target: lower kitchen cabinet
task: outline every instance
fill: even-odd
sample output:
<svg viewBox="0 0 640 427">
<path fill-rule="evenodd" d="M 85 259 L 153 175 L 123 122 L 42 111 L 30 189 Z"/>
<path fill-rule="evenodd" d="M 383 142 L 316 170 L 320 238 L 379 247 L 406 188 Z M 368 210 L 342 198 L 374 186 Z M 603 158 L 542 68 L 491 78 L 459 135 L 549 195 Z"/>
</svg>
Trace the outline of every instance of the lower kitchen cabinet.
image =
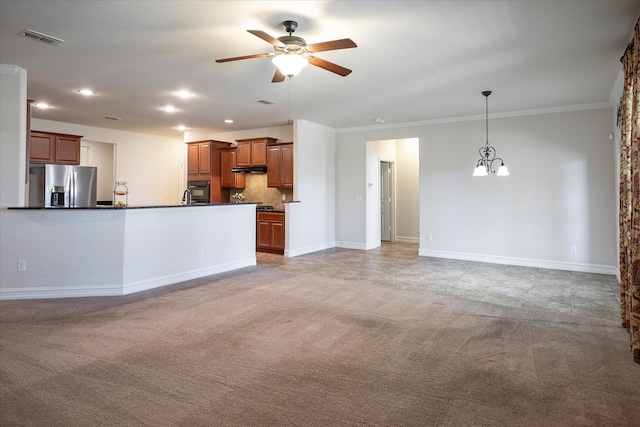
<svg viewBox="0 0 640 427">
<path fill-rule="evenodd" d="M 285 244 L 285 216 L 284 212 L 265 212 L 257 211 L 256 240 L 256 251 L 284 254 Z"/>
</svg>

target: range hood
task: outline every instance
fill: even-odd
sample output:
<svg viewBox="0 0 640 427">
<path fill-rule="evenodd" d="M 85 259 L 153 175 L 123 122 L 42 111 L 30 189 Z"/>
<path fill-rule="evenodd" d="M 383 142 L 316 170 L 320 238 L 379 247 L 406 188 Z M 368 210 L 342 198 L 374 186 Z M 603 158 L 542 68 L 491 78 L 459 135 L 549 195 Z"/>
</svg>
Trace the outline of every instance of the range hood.
<svg viewBox="0 0 640 427">
<path fill-rule="evenodd" d="M 250 173 L 254 174 L 263 173 L 267 173 L 267 167 L 265 166 L 252 166 L 250 167 L 235 167 L 231 169 L 231 172 L 236 173 Z"/>
</svg>

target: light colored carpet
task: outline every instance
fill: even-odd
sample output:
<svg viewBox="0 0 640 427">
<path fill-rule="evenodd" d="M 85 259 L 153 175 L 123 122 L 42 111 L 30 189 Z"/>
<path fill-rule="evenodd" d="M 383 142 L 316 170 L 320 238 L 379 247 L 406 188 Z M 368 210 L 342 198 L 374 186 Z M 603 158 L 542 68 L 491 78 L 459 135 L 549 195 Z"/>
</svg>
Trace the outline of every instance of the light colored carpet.
<svg viewBox="0 0 640 427">
<path fill-rule="evenodd" d="M 415 426 L 638 426 L 640 418 L 640 369 L 630 358 L 628 333 L 614 321 L 502 306 L 324 277 L 255 267 L 230 274 L 125 297 L 0 302 L 0 425 L 7 426 L 330 426 L 334 425 Z"/>
</svg>

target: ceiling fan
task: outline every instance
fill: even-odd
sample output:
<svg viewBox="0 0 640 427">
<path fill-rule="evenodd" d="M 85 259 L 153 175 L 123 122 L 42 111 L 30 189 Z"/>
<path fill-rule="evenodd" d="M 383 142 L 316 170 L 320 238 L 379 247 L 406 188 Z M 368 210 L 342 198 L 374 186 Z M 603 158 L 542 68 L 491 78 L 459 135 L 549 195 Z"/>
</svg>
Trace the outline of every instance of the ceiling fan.
<svg viewBox="0 0 640 427">
<path fill-rule="evenodd" d="M 297 22 L 288 20 L 283 22 L 283 27 L 289 35 L 275 38 L 260 30 L 246 30 L 250 33 L 271 44 L 275 48 L 275 53 L 266 53 L 219 59 L 215 62 L 220 63 L 254 58 L 273 57 L 273 61 L 277 68 L 271 83 L 283 82 L 286 77 L 293 77 L 308 63 L 342 76 L 347 76 L 352 70 L 314 56 L 315 53 L 333 50 L 353 48 L 358 46 L 349 38 L 311 44 L 307 44 L 303 38 L 291 35 L 298 26 Z"/>
</svg>

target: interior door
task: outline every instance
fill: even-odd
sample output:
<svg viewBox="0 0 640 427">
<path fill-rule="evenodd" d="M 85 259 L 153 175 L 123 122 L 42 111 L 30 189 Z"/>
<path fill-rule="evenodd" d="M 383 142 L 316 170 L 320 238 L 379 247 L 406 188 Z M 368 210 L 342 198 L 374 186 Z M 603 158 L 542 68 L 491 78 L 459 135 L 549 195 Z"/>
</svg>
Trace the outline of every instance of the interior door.
<svg viewBox="0 0 640 427">
<path fill-rule="evenodd" d="M 382 161 L 380 163 L 380 193 L 381 237 L 381 241 L 391 241 L 391 215 L 392 211 L 391 206 L 391 191 L 392 187 L 391 183 L 392 177 L 391 171 L 392 171 L 391 163 Z"/>
</svg>

